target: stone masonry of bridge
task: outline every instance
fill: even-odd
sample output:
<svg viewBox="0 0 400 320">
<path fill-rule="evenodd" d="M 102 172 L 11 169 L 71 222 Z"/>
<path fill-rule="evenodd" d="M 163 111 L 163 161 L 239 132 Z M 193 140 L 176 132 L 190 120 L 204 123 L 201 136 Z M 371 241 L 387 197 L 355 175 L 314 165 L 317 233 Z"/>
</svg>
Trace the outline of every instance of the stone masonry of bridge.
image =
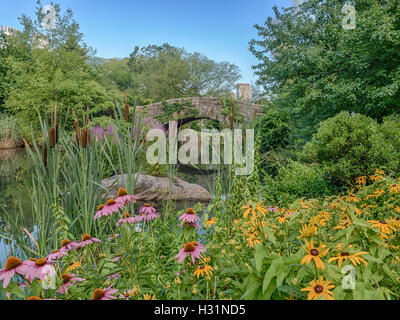
<svg viewBox="0 0 400 320">
<path fill-rule="evenodd" d="M 182 103 L 186 101 L 190 101 L 193 107 L 199 111 L 199 114 L 187 119 L 180 119 L 179 126 L 194 120 L 203 119 L 213 119 L 229 125 L 230 121 L 230 115 L 226 115 L 222 113 L 224 107 L 219 99 L 214 97 L 191 97 L 187 98 L 182 98 L 167 100 L 166 103 L 171 104 L 175 102 Z M 255 115 L 262 113 L 262 106 L 260 105 L 244 101 L 236 101 L 239 113 L 244 117 L 248 119 L 253 119 Z M 151 104 L 144 106 L 138 106 L 136 110 L 146 116 L 153 118 L 163 114 L 162 106 L 163 102 L 159 102 L 157 103 Z"/>
</svg>

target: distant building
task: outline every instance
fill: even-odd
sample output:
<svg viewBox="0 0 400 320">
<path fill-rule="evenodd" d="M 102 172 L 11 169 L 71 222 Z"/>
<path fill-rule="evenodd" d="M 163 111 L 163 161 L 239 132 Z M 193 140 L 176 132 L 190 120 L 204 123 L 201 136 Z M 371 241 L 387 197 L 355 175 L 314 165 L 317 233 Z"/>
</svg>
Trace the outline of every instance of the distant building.
<svg viewBox="0 0 400 320">
<path fill-rule="evenodd" d="M 250 84 L 242 83 L 238 83 L 237 86 L 237 99 L 240 100 L 250 101 L 251 99 L 250 88 Z"/>
<path fill-rule="evenodd" d="M 1 26 L 1 33 L 5 35 L 9 36 L 13 34 L 16 34 L 18 31 L 19 30 L 11 27 L 10 27 L 2 25 Z"/>
<path fill-rule="evenodd" d="M 43 35 L 38 34 L 38 35 L 34 37 L 34 45 L 36 48 L 43 49 L 48 45 L 48 42 Z M 4 35 L 9 36 L 19 33 L 17 32 L 21 32 L 18 29 L 7 26 L 5 26 L 1 25 L 1 34 Z M 0 44 L 0 48 L 4 48 L 4 44 Z"/>
</svg>

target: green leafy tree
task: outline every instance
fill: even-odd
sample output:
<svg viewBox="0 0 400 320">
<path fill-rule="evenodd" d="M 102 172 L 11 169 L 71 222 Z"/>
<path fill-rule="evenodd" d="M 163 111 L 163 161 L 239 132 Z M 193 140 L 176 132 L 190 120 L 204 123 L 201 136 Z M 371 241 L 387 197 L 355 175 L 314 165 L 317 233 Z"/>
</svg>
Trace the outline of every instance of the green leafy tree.
<svg viewBox="0 0 400 320">
<path fill-rule="evenodd" d="M 37 112 L 45 114 L 57 105 L 61 117 L 66 117 L 69 113 L 69 123 L 72 124 L 72 109 L 76 112 L 79 118 L 83 118 L 83 114 L 95 114 L 112 106 L 113 100 L 96 80 L 94 67 L 87 62 L 93 53 L 82 40 L 83 34 L 79 32 L 79 26 L 73 18 L 73 13 L 69 8 L 63 15 L 59 4 L 53 4 L 56 12 L 54 29 L 43 29 L 42 22 L 44 15 L 40 1 L 38 1 L 36 11 L 36 21 L 24 15 L 20 19 L 24 30 L 16 35 L 26 48 L 30 59 L 19 59 L 13 55 L 9 55 L 6 59 L 8 68 L 6 77 L 12 85 L 5 100 L 5 108 L 20 118 L 37 124 Z"/>
<path fill-rule="evenodd" d="M 400 2 L 391 0 L 362 0 L 353 2 L 356 12 L 355 29 L 343 28 L 342 21 L 347 23 L 343 8 L 348 2 L 343 0 L 309 0 L 302 3 L 298 8 L 279 9 L 274 6 L 275 18 L 268 17 L 264 25 L 255 25 L 260 39 L 250 41 L 250 51 L 258 58 L 259 64 L 254 67 L 261 83 L 271 96 L 274 104 L 291 110 L 293 119 L 296 120 L 298 135 L 309 137 L 314 131 L 319 121 L 326 119 L 344 110 L 360 113 L 378 119 L 393 113 L 398 113 L 400 101 Z"/>
<path fill-rule="evenodd" d="M 159 101 L 175 98 L 202 95 L 219 95 L 229 90 L 233 89 L 236 82 L 240 77 L 240 70 L 236 65 L 225 62 L 218 63 L 197 52 L 191 54 L 182 48 L 177 48 L 166 43 L 160 46 L 152 45 L 143 48 L 135 47 L 134 51 L 131 53 L 128 65 L 132 73 L 132 87 L 135 93 L 146 98 L 152 98 Z"/>
</svg>

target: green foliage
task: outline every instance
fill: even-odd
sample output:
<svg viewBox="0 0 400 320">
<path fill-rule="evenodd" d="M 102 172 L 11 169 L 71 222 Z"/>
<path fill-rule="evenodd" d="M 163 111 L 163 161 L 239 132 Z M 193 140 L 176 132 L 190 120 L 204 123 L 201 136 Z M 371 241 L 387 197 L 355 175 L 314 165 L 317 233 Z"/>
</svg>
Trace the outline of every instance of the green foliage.
<svg viewBox="0 0 400 320">
<path fill-rule="evenodd" d="M 269 108 L 265 108 L 265 112 L 263 116 L 257 119 L 256 126 L 256 134 L 260 137 L 261 141 L 261 145 L 260 150 L 264 153 L 272 150 L 276 150 L 284 148 L 288 146 L 290 137 L 290 119 L 288 113 L 284 111 L 277 109 Z"/>
<path fill-rule="evenodd" d="M 295 122 L 297 136 L 302 139 L 309 137 L 314 131 L 318 123 L 344 110 L 356 112 L 380 119 L 393 113 L 397 113 L 400 102 L 400 79 L 399 75 L 400 59 L 400 39 L 397 35 L 400 21 L 400 5 L 398 1 L 386 0 L 382 1 L 366 0 L 353 2 L 356 12 L 356 27 L 353 31 L 342 28 L 342 20 L 345 16 L 341 11 L 346 1 L 342 0 L 323 1 L 319 0 L 309 0 L 300 5 L 299 10 L 293 8 L 281 10 L 274 6 L 275 17 L 269 17 L 263 25 L 255 25 L 260 39 L 250 41 L 250 50 L 260 62 L 255 68 L 259 81 L 273 98 L 273 103 L 281 108 L 289 109 Z"/>
<path fill-rule="evenodd" d="M 107 95 L 103 87 L 95 80 L 93 67 L 87 62 L 91 52 L 82 40 L 83 36 L 79 31 L 79 26 L 74 19 L 69 9 L 62 15 L 59 5 L 55 5 L 56 11 L 56 29 L 50 31 L 42 29 L 41 22 L 41 5 L 38 1 L 36 22 L 24 15 L 20 19 L 24 29 L 11 37 L 4 52 L 6 66 L 6 81 L 11 84 L 4 95 L 5 99 L 5 109 L 12 113 L 26 123 L 31 122 L 35 127 L 39 127 L 38 112 L 43 117 L 57 106 L 60 115 L 72 127 L 72 109 L 74 109 L 79 119 L 88 114 L 94 115 L 112 107 L 114 102 L 112 95 Z M 36 42 L 39 34 L 42 43 Z"/>
<path fill-rule="evenodd" d="M 204 95 L 218 95 L 234 88 L 236 81 L 240 78 L 239 69 L 236 65 L 225 62 L 218 63 L 197 52 L 191 54 L 182 48 L 177 48 L 166 43 L 160 46 L 152 45 L 143 48 L 135 47 L 134 51 L 131 53 L 128 65 L 132 73 L 132 85 L 133 91 L 136 95 L 161 101 L 174 98 Z"/>
<path fill-rule="evenodd" d="M 372 174 L 376 168 L 382 168 L 388 170 L 388 172 L 397 172 L 400 168 L 400 151 L 399 147 L 400 131 L 400 122 L 392 118 L 385 119 L 382 124 L 378 124 L 375 120 L 359 114 L 355 114 L 351 115 L 347 112 L 343 112 L 321 123 L 317 132 L 309 143 L 305 145 L 300 154 L 300 159 L 309 162 L 318 163 L 325 171 L 328 176 L 340 185 L 350 185 L 356 177 L 364 175 Z"/>
<path fill-rule="evenodd" d="M 278 175 L 274 178 L 267 174 L 264 178 L 263 195 L 266 200 L 272 203 L 279 203 L 283 205 L 289 205 L 297 199 L 302 197 L 307 198 L 317 198 L 322 196 L 331 194 L 336 191 L 328 179 L 325 178 L 323 169 L 315 165 L 302 164 L 302 163 L 294 161 L 289 161 L 288 164 L 278 166 Z"/>
<path fill-rule="evenodd" d="M 154 118 L 163 124 L 174 119 L 176 120 L 183 119 L 189 117 L 195 117 L 199 115 L 199 111 L 193 105 L 190 100 L 180 102 L 175 102 L 171 103 L 163 102 L 162 105 L 163 114 L 162 114 Z M 176 114 L 176 119 L 175 117 Z"/>
<path fill-rule="evenodd" d="M 11 116 L 6 114 L 1 114 L 0 112 L 0 148 L 2 147 L 6 147 L 11 148 L 15 147 L 19 141 L 21 137 L 20 134 L 20 128 L 14 117 Z"/>
</svg>

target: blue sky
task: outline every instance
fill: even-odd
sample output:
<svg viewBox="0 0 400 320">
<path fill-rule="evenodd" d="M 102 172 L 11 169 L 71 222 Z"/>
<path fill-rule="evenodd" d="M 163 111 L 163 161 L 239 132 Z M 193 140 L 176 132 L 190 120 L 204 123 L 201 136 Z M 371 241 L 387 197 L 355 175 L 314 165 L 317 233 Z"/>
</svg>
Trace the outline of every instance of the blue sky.
<svg viewBox="0 0 400 320">
<path fill-rule="evenodd" d="M 205 0 L 199 1 L 183 0 L 58 0 L 63 10 L 70 7 L 85 36 L 85 42 L 97 50 L 97 55 L 104 58 L 127 57 L 136 45 L 141 47 L 151 44 L 161 44 L 165 42 L 175 46 L 182 47 L 191 52 L 197 51 L 218 62 L 227 61 L 237 64 L 242 72 L 241 82 L 249 82 L 257 80 L 250 66 L 257 64 L 257 60 L 248 50 L 248 42 L 258 36 L 253 24 L 263 24 L 266 18 L 273 15 L 272 8 L 275 3 L 279 7 L 291 7 L 296 0 Z M 36 0 L 0 0 L 0 24 L 20 28 L 18 18 L 23 13 L 33 17 Z M 42 0 L 43 5 L 51 4 L 49 0 Z"/>
</svg>

